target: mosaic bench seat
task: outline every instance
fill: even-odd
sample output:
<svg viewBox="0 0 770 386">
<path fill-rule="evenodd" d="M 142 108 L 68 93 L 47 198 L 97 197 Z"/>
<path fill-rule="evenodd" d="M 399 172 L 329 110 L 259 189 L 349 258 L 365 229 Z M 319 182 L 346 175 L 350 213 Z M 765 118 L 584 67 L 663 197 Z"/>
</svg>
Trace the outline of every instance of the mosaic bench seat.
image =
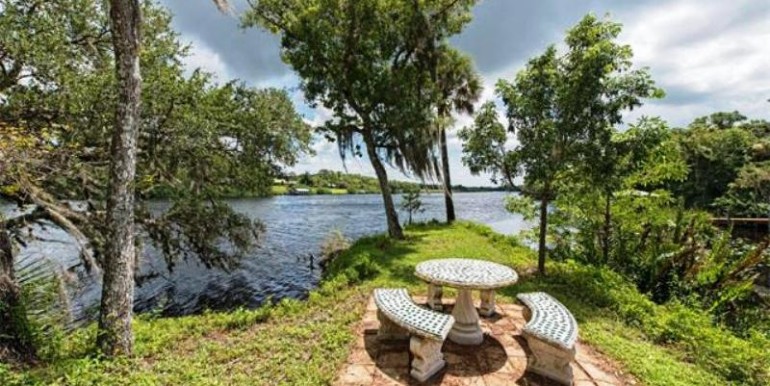
<svg viewBox="0 0 770 386">
<path fill-rule="evenodd" d="M 410 338 L 410 350 L 413 355 L 410 375 L 422 383 L 442 369 L 446 363 L 441 352 L 441 348 L 454 322 L 454 318 L 450 315 L 443 314 L 417 305 L 411 298 L 405 289 L 374 289 L 374 299 L 378 309 L 377 315 L 380 322 L 380 328 L 378 332 L 378 339 L 403 339 Z"/>
<path fill-rule="evenodd" d="M 574 360 L 576 352 L 575 348 L 578 332 L 577 322 L 567 308 L 557 300 L 543 292 L 519 294 L 517 297 L 528 309 L 524 316 L 528 321 L 523 330 L 523 334 L 531 350 L 533 355 L 528 362 L 527 369 L 570 386 L 573 382 L 573 376 L 570 362 Z"/>
</svg>

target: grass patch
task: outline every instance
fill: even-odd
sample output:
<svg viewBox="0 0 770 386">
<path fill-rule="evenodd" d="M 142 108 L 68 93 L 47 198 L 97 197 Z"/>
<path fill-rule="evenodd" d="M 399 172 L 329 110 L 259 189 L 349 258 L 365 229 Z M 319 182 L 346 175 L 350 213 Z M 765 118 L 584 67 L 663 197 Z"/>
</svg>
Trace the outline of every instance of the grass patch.
<svg viewBox="0 0 770 386">
<path fill-rule="evenodd" d="M 285 185 L 272 185 L 271 188 L 271 195 L 283 195 L 288 194 L 289 187 Z"/>
<path fill-rule="evenodd" d="M 145 385 L 168 384 L 201 385 L 239 384 L 250 385 L 321 385 L 331 383 L 348 354 L 355 337 L 351 328 L 361 319 L 366 297 L 374 287 L 408 287 L 413 294 L 424 294 L 427 287 L 413 276 L 414 266 L 424 260 L 449 257 L 481 258 L 512 266 L 521 273 L 531 271 L 535 263 L 534 253 L 513 239 L 495 233 L 483 226 L 461 222 L 451 226 L 425 225 L 409 227 L 405 241 L 394 241 L 382 236 L 362 238 L 330 264 L 322 288 L 310 294 L 308 301 L 285 301 L 267 308 L 175 318 L 153 319 L 141 316 L 135 321 L 136 351 L 134 358 L 103 360 L 93 357 L 94 328 L 80 330 L 64 339 L 58 354 L 44 365 L 23 371 L 16 371 L 0 366 L 0 385 Z M 499 292 L 499 302 L 512 302 L 518 292 L 544 290 L 559 298 L 575 315 L 580 326 L 580 338 L 617 361 L 645 385 L 734 384 L 767 384 L 770 348 L 763 339 L 743 340 L 712 324 L 704 315 L 678 305 L 657 306 L 637 292 L 632 285 L 611 271 L 569 263 L 551 263 L 547 278 L 524 277 L 520 283 Z"/>
</svg>

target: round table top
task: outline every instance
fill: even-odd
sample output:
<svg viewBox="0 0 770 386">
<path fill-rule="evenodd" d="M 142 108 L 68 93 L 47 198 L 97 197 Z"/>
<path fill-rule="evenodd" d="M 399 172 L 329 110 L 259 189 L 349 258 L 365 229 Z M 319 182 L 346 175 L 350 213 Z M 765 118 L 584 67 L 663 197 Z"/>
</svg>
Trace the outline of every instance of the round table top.
<svg viewBox="0 0 770 386">
<path fill-rule="evenodd" d="M 511 268 L 500 264 L 487 261 L 472 259 L 450 258 L 425 261 L 417 265 L 415 271 L 416 276 L 430 283 L 458 288 L 479 289 L 492 289 L 515 284 L 518 280 L 518 274 Z"/>
</svg>

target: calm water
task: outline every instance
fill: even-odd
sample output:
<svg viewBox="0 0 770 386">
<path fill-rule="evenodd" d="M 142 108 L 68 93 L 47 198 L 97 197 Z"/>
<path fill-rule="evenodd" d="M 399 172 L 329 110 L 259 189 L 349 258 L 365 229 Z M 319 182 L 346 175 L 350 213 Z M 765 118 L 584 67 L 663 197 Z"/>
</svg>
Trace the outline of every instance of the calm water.
<svg viewBox="0 0 770 386">
<path fill-rule="evenodd" d="M 180 262 L 171 273 L 165 269 L 165 264 L 151 248 L 145 248 L 145 256 L 140 266 L 143 274 L 154 272 L 157 276 L 142 283 L 136 290 L 136 312 L 143 312 L 152 310 L 167 315 L 179 315 L 195 313 L 207 309 L 229 309 L 241 306 L 257 307 L 270 298 L 277 300 L 285 297 L 302 298 L 317 285 L 321 271 L 309 263 L 310 254 L 317 256 L 321 243 L 332 230 L 340 230 L 349 240 L 386 231 L 381 195 L 344 195 L 339 196 L 279 196 L 274 198 L 233 200 L 231 204 L 236 210 L 264 222 L 266 229 L 261 246 L 245 257 L 238 268 L 228 272 L 216 269 L 208 269 L 194 260 Z M 99 283 L 72 267 L 78 263 L 77 250 L 67 235 L 60 231 L 50 229 L 43 232 L 45 241 L 31 243 L 21 254 L 32 259 L 47 257 L 79 277 L 72 282 L 82 283 L 72 294 L 76 318 L 80 320 L 89 318 L 96 310 L 100 294 Z M 458 217 L 487 224 L 502 233 L 515 233 L 529 226 L 520 217 L 506 212 L 503 206 L 504 192 L 487 193 L 455 193 L 455 204 Z M 443 195 L 431 194 L 422 197 L 426 211 L 417 216 L 417 220 L 444 219 Z M 406 214 L 400 213 L 401 220 L 405 222 Z"/>
</svg>

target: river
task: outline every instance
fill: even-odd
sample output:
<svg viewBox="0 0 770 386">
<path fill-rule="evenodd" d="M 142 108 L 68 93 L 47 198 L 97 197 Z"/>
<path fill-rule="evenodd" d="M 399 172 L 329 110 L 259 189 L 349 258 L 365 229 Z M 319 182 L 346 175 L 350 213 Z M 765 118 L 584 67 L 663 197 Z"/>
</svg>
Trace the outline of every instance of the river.
<svg viewBox="0 0 770 386">
<path fill-rule="evenodd" d="M 230 200 L 234 209 L 264 223 L 266 228 L 260 247 L 245 256 L 238 267 L 228 272 L 218 269 L 208 269 L 193 259 L 179 262 L 171 273 L 167 270 L 164 262 L 152 248 L 146 248 L 140 267 L 143 274 L 154 272 L 157 276 L 141 283 L 136 289 L 135 312 L 153 311 L 168 316 L 198 313 L 206 309 L 226 310 L 238 307 L 254 308 L 262 304 L 269 298 L 279 300 L 286 297 L 304 298 L 308 292 L 317 286 L 321 271 L 307 259 L 312 254 L 317 257 L 321 242 L 334 230 L 338 230 L 351 240 L 367 235 L 385 232 L 386 226 L 381 195 L 318 195 L 314 196 L 278 196 L 270 198 Z M 20 252 L 20 261 L 47 258 L 78 277 L 74 282 L 80 284 L 70 291 L 76 321 L 91 319 L 97 310 L 100 293 L 99 283 L 86 275 L 82 270 L 73 268 L 78 262 L 77 249 L 70 238 L 61 231 L 50 228 L 43 232 L 45 240 L 32 242 Z M 530 226 L 521 217 L 504 211 L 504 192 L 486 192 L 481 193 L 456 193 L 454 197 L 458 218 L 483 223 L 502 233 L 515 233 Z M 416 216 L 416 220 L 444 219 L 443 195 L 437 194 L 426 194 L 422 196 L 425 211 Z M 400 213 L 402 222 L 406 217 L 405 213 Z"/>
</svg>

